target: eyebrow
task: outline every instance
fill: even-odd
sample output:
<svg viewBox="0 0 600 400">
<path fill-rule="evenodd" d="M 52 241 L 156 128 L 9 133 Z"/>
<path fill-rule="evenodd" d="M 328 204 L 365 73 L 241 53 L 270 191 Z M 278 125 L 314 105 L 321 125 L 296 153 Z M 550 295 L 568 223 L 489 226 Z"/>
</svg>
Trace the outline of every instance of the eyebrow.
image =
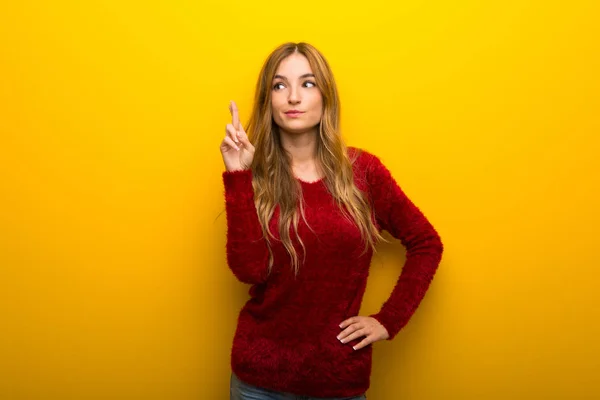
<svg viewBox="0 0 600 400">
<path fill-rule="evenodd" d="M 309 77 L 314 77 L 314 74 L 310 73 L 308 73 L 301 75 L 299 78 L 301 79 Z M 285 76 L 279 75 L 275 75 L 273 79 L 275 79 L 279 78 L 287 81 L 287 78 Z"/>
</svg>

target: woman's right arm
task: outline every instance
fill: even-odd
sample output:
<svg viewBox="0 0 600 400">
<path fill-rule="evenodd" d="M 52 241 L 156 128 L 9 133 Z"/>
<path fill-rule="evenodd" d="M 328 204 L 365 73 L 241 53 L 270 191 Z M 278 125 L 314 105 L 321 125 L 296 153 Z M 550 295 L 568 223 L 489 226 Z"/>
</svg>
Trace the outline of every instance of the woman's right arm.
<svg viewBox="0 0 600 400">
<path fill-rule="evenodd" d="M 269 253 L 266 241 L 263 234 L 254 203 L 254 194 L 252 184 L 252 170 L 223 171 L 223 179 L 225 190 L 225 195 L 227 222 L 227 238 L 226 249 L 228 265 L 239 281 L 250 284 L 262 283 L 266 281 Z"/>
<path fill-rule="evenodd" d="M 236 277 L 242 282 L 252 284 L 266 282 L 269 254 L 266 239 L 263 235 L 254 202 L 254 192 L 252 184 L 252 173 L 250 168 L 254 156 L 255 150 L 239 120 L 237 105 L 232 101 L 229 106 L 233 121 L 226 126 L 226 135 L 221 143 L 220 148 L 226 169 L 223 173 L 223 179 L 225 190 L 225 195 L 227 222 L 227 240 L 226 249 L 228 265 Z"/>
</svg>

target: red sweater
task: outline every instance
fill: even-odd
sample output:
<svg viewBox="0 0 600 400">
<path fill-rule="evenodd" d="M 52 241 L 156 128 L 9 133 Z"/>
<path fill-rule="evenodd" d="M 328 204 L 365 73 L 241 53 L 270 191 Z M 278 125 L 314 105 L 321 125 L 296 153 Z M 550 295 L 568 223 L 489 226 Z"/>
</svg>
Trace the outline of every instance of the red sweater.
<svg viewBox="0 0 600 400">
<path fill-rule="evenodd" d="M 273 272 L 267 278 L 268 252 L 255 209 L 251 170 L 223 172 L 227 220 L 227 262 L 234 275 L 242 282 L 250 284 L 250 298 L 240 312 L 231 353 L 231 368 L 241 380 L 256 386 L 313 397 L 348 397 L 364 394 L 370 385 L 372 345 L 353 351 L 353 347 L 364 338 L 359 338 L 343 344 L 336 337 L 342 330 L 338 325 L 347 318 L 358 315 L 368 277 L 372 251 L 360 256 L 364 247 L 357 227 L 344 219 L 327 190 L 323 180 L 310 183 L 300 181 L 305 201 L 305 212 L 308 222 L 318 235 L 313 234 L 300 218 L 298 229 L 306 247 L 306 262 L 300 266 L 298 277 L 294 277 L 289 256 L 281 242 L 272 240 L 274 263 Z M 353 166 L 355 184 L 369 195 L 378 228 L 387 231 L 406 247 L 406 262 L 391 294 L 378 313 L 371 315 L 387 329 L 390 341 L 409 320 L 424 297 L 441 259 L 443 248 L 439 235 L 423 214 L 408 198 L 379 158 L 363 150 Z M 270 226 L 273 233 L 279 238 L 276 220 L 279 214 L 277 206 Z M 292 230 L 292 238 L 301 262 L 303 254 Z M 349 154 L 361 149 L 349 147 Z"/>
</svg>

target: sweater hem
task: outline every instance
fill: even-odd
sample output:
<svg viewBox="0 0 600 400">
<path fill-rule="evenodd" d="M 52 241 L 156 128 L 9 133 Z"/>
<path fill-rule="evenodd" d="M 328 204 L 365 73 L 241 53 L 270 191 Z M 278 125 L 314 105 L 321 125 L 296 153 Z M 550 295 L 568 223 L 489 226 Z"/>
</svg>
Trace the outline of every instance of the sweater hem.
<svg viewBox="0 0 600 400">
<path fill-rule="evenodd" d="M 370 384 L 356 385 L 350 388 L 346 386 L 343 388 L 328 388 L 317 391 L 313 391 L 306 389 L 306 385 L 298 384 L 295 386 L 280 382 L 273 381 L 272 377 L 268 376 L 249 373 L 242 369 L 238 368 L 232 362 L 231 367 L 232 372 L 244 383 L 264 389 L 297 396 L 322 397 L 320 398 L 333 397 L 356 397 L 364 395 L 369 388 Z"/>
</svg>

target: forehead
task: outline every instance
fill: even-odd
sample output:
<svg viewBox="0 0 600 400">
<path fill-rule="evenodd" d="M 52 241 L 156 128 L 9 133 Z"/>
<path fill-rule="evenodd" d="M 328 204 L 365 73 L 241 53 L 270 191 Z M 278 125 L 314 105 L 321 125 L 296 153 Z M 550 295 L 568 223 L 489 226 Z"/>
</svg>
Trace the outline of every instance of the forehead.
<svg viewBox="0 0 600 400">
<path fill-rule="evenodd" d="M 298 53 L 294 53 L 281 61 L 277 69 L 276 74 L 285 76 L 289 78 L 292 78 L 303 75 L 307 73 L 313 73 L 307 58 L 303 55 Z"/>
</svg>

